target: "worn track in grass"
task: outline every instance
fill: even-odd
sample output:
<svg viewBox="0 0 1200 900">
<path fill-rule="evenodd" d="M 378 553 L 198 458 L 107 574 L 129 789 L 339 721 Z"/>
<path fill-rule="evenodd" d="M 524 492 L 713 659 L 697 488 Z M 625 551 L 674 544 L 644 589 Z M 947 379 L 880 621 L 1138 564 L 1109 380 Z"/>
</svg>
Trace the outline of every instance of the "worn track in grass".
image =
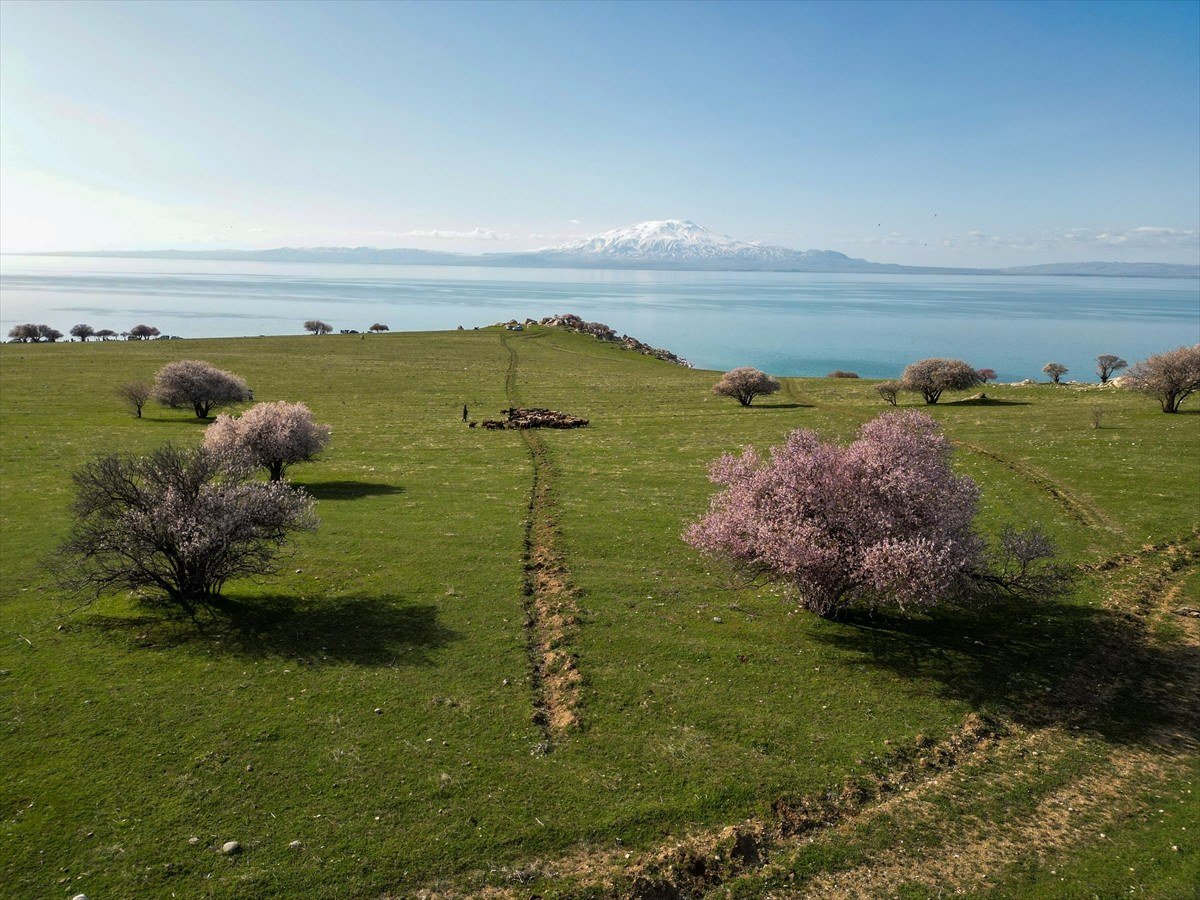
<svg viewBox="0 0 1200 900">
<path fill-rule="evenodd" d="M 559 537 L 554 515 L 552 486 L 556 471 L 544 441 L 535 431 L 523 428 L 519 432 L 529 452 L 532 472 L 526 518 L 522 560 L 525 628 L 534 711 L 532 717 L 543 733 L 542 751 L 550 753 L 579 723 L 578 708 L 582 681 L 575 656 L 570 646 L 573 633 L 578 626 L 577 593 L 559 549 Z M 517 375 L 519 358 L 516 350 L 505 335 L 500 338 L 509 356 L 505 379 L 505 392 L 511 406 L 518 405 Z"/>
</svg>

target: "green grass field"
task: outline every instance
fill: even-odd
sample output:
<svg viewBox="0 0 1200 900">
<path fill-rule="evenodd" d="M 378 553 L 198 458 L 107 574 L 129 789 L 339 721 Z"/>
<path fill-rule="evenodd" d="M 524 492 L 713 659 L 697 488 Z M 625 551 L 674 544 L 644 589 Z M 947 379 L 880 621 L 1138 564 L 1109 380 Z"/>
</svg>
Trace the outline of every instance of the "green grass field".
<svg viewBox="0 0 1200 900">
<path fill-rule="evenodd" d="M 1082 576 L 1069 602 L 827 622 L 798 611 L 781 588 L 747 586 L 679 540 L 712 491 L 705 468 L 721 451 L 777 443 L 798 426 L 843 439 L 885 407 L 865 380 L 787 379 L 785 391 L 745 409 L 708 393 L 716 377 L 621 351 L 585 337 L 536 327 L 528 330 L 2 347 L 0 351 L 0 786 L 0 897 L 287 897 L 526 896 L 929 896 L 956 890 L 1019 897 L 1195 897 L 1200 879 L 1200 757 L 1197 753 L 1198 623 L 1173 611 L 1200 602 L 1200 423 L 1195 398 L 1175 417 L 1121 390 L 989 386 L 990 405 L 949 397 L 932 409 L 958 447 L 955 464 L 982 484 L 985 529 L 1041 522 Z M 246 377 L 257 399 L 305 401 L 334 434 L 326 457 L 289 473 L 318 499 L 321 529 L 300 539 L 276 578 L 230 584 L 226 609 L 196 626 L 115 595 L 81 608 L 49 581 L 43 561 L 69 526 L 70 473 L 98 452 L 199 442 L 203 426 L 185 412 L 150 406 L 139 421 L 113 396 L 115 387 L 179 358 L 201 358 Z M 534 721 L 541 685 L 530 624 L 528 536 L 551 545 L 572 616 L 556 640 L 579 674 L 572 727 L 554 730 Z M 512 401 L 587 416 L 590 428 L 528 435 L 465 428 L 460 413 L 492 417 Z M 739 823 L 768 833 L 754 853 L 731 852 L 721 830 Z M 960 752 L 938 756 L 977 714 L 988 734 Z M 822 808 L 816 827 L 780 828 L 781 809 Z M 218 852 L 231 839 L 244 847 L 236 857 Z M 889 788 L 850 789 L 875 777 Z"/>
</svg>

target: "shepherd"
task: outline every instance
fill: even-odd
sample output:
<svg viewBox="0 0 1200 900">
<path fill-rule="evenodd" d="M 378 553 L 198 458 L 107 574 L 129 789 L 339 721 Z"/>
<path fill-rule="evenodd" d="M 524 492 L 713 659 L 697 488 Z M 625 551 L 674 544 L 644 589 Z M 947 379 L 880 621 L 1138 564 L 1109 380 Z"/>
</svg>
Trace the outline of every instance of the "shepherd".
<svg viewBox="0 0 1200 900">
<path fill-rule="evenodd" d="M 464 423 L 468 421 L 468 407 L 464 403 L 462 411 L 462 420 Z"/>
</svg>

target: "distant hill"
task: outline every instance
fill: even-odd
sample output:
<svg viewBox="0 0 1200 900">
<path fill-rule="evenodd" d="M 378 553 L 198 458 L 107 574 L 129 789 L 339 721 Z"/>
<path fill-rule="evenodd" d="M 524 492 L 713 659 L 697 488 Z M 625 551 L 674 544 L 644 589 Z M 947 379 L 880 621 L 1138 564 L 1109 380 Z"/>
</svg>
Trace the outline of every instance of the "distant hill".
<svg viewBox="0 0 1200 900">
<path fill-rule="evenodd" d="M 1068 275 L 1126 277 L 1174 277 L 1195 278 L 1200 277 L 1200 266 L 1179 264 L 1136 262 L 1093 261 L 1091 262 L 1057 263 L 1019 267 L 1014 267 L 998 270 L 999 274 L 1022 275 Z"/>
<path fill-rule="evenodd" d="M 764 271 L 833 273 L 1108 276 L 1200 278 L 1200 266 L 1154 263 L 1098 262 L 1063 263 L 996 269 L 925 267 L 873 262 L 830 250 L 801 250 L 737 240 L 687 220 L 649 221 L 550 247 L 529 251 L 479 254 L 475 255 L 403 248 L 344 247 L 282 248 L 255 250 L 74 251 L 31 255 L 90 257 L 189 259 L 243 261 L 464 266 L 660 269 L 679 270 Z"/>
</svg>

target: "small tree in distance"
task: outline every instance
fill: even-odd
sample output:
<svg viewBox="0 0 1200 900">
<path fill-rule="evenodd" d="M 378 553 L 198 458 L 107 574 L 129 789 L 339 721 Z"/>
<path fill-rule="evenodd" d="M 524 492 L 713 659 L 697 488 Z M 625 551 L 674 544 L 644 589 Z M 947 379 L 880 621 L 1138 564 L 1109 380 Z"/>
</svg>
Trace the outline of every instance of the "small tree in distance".
<svg viewBox="0 0 1200 900">
<path fill-rule="evenodd" d="M 206 362 L 197 360 L 182 360 L 165 365 L 156 375 L 153 395 L 161 404 L 174 408 L 192 406 L 198 419 L 206 419 L 213 408 L 251 399 L 245 380 L 233 374 L 219 369 Z"/>
<path fill-rule="evenodd" d="M 374 333 L 386 332 L 389 331 L 389 327 L 387 325 L 379 323 L 375 323 L 370 326 L 369 330 Z"/>
<path fill-rule="evenodd" d="M 295 463 L 312 460 L 329 445 L 331 426 L 316 423 L 305 404 L 280 401 L 272 403 L 259 403 L 237 418 L 222 413 L 205 431 L 204 447 L 212 452 L 235 457 L 242 456 L 267 470 L 271 481 L 281 481 L 285 469 Z"/>
<path fill-rule="evenodd" d="M 903 390 L 902 383 L 894 381 L 884 381 L 877 384 L 875 389 L 882 399 L 892 406 L 896 406 L 899 393 Z"/>
<path fill-rule="evenodd" d="M 128 402 L 132 411 L 136 417 L 141 418 L 144 405 L 152 394 L 152 387 L 149 383 L 139 381 L 126 383 L 119 386 L 117 390 L 118 396 Z"/>
<path fill-rule="evenodd" d="M 160 332 L 158 328 L 143 324 L 139 324 L 131 328 L 128 333 L 130 339 L 145 340 L 158 336 Z"/>
<path fill-rule="evenodd" d="M 35 327 L 37 327 L 39 340 L 52 343 L 63 337 L 62 332 L 50 326 L 44 324 L 40 324 Z"/>
<path fill-rule="evenodd" d="M 180 449 L 167 444 L 145 457 L 113 453 L 99 458 L 75 474 L 74 527 L 59 549 L 54 568 L 62 586 L 95 595 L 128 590 L 153 591 L 155 601 L 175 606 L 194 617 L 199 607 L 214 600 L 230 578 L 273 573 L 275 558 L 291 531 L 316 529 L 313 498 L 284 484 L 251 481 L 249 469 L 228 469 L 224 459 L 203 449 Z"/>
<path fill-rule="evenodd" d="M 734 398 L 744 407 L 749 407 L 756 396 L 774 394 L 782 388 L 778 380 L 753 367 L 738 367 L 726 373 L 712 389 L 715 395 Z"/>
<path fill-rule="evenodd" d="M 927 404 L 936 404 L 945 390 L 966 390 L 980 384 L 980 377 L 977 371 L 967 363 L 959 359 L 927 358 L 913 363 L 906 367 L 900 379 L 904 389 L 921 394 Z"/>
<path fill-rule="evenodd" d="M 1158 400 L 1164 413 L 1178 413 L 1180 405 L 1192 393 L 1200 389 L 1200 344 L 1158 354 L 1137 362 L 1128 369 L 1123 384 L 1138 392 L 1149 395 Z"/>
<path fill-rule="evenodd" d="M 101 339 L 101 341 L 107 341 L 111 338 L 117 336 L 116 332 L 111 329 L 102 329 L 95 332 L 95 336 Z"/>
<path fill-rule="evenodd" d="M 320 335 L 329 333 L 334 329 L 328 324 L 319 320 L 309 320 L 304 323 L 304 329 L 316 335 Z"/>
<path fill-rule="evenodd" d="M 86 342 L 88 338 L 92 337 L 95 333 L 94 329 L 89 325 L 85 324 L 76 324 L 70 330 L 70 334 L 78 339 L 82 342 Z"/>
<path fill-rule="evenodd" d="M 707 512 L 686 532 L 684 540 L 706 553 L 727 559 L 751 574 L 791 584 L 808 610 L 828 618 L 854 603 L 866 606 L 926 607 L 953 600 L 999 594 L 1023 598 L 1054 595 L 1070 584 L 1065 570 L 1052 564 L 1053 549 L 1038 532 L 1006 532 L 991 553 L 972 528 L 978 505 L 978 488 L 969 477 L 955 474 L 950 464 L 951 444 L 930 415 L 914 412 L 889 412 L 864 425 L 850 446 L 822 442 L 814 431 L 798 429 L 764 459 L 750 447 L 739 456 L 725 455 L 712 466 L 710 478 L 724 488 L 712 498 Z"/>
<path fill-rule="evenodd" d="M 997 373 L 992 368 L 982 368 L 977 370 L 979 382 L 986 384 L 987 382 L 994 381 L 997 377 Z"/>
<path fill-rule="evenodd" d="M 1041 370 L 1052 378 L 1053 383 L 1059 384 L 1061 376 L 1065 374 L 1069 371 L 1067 367 L 1055 362 L 1048 362 Z"/>
<path fill-rule="evenodd" d="M 1097 373 L 1102 384 L 1107 384 L 1110 379 L 1115 373 L 1128 367 L 1128 363 L 1123 359 L 1115 355 L 1109 354 L 1103 354 L 1097 357 Z"/>
<path fill-rule="evenodd" d="M 8 337 L 15 341 L 25 343 L 36 342 L 40 340 L 40 337 L 37 325 L 30 323 L 26 323 L 13 326 L 8 333 Z"/>
</svg>

